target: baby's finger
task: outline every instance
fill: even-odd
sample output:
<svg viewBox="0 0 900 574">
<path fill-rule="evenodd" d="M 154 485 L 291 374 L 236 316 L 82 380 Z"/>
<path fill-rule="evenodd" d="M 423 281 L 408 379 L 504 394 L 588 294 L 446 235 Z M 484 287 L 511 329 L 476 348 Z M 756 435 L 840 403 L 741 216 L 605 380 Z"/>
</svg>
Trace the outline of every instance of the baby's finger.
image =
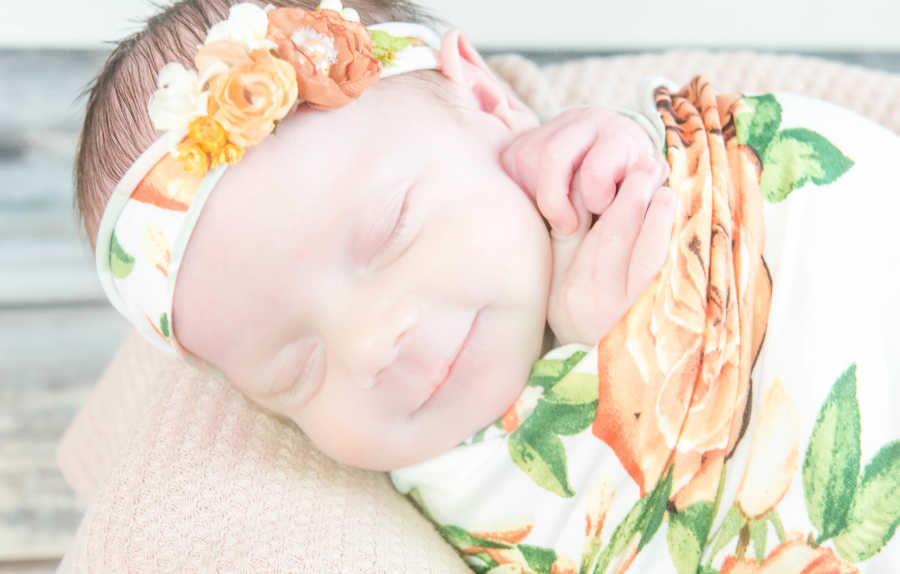
<svg viewBox="0 0 900 574">
<path fill-rule="evenodd" d="M 611 204 L 615 196 L 618 185 L 624 177 L 628 165 L 632 163 L 630 150 L 623 147 L 620 141 L 616 138 L 598 138 L 584 158 L 574 177 L 573 188 L 581 191 L 586 209 L 594 214 L 602 215 Z"/>
<path fill-rule="evenodd" d="M 535 199 L 541 157 L 547 140 L 561 130 L 566 129 L 567 124 L 556 121 L 522 133 L 515 137 L 500 154 L 501 165 L 506 173 L 533 199 Z"/>
<path fill-rule="evenodd" d="M 626 294 L 629 304 L 638 298 L 660 270 L 666 259 L 670 248 L 672 228 L 676 217 L 678 198 L 672 189 L 664 186 L 655 193 L 645 215 L 642 227 L 636 240 L 629 265 L 626 284 Z"/>
<path fill-rule="evenodd" d="M 610 273 L 625 279 L 635 242 L 643 224 L 645 215 L 652 196 L 661 185 L 668 173 L 668 166 L 660 159 L 648 155 L 641 158 L 629 167 L 612 204 L 600 218 L 586 237 L 585 242 L 598 242 L 596 246 L 590 249 L 605 255 L 597 270 L 597 274 Z"/>
<path fill-rule="evenodd" d="M 536 196 L 539 209 L 557 232 L 566 233 L 574 233 L 579 226 L 579 219 L 570 197 L 573 175 L 580 166 L 588 151 L 595 142 L 597 133 L 596 126 L 591 122 L 584 121 L 571 123 L 564 129 L 553 134 L 544 144 L 537 181 Z"/>
<path fill-rule="evenodd" d="M 572 234 L 559 233 L 555 230 L 551 230 L 552 267 L 551 284 L 551 292 L 555 292 L 559 287 L 572 266 L 578 254 L 584 238 L 591 225 L 592 217 L 583 204 L 583 199 L 579 191 L 575 190 L 572 195 L 572 201 L 578 216 L 578 226 Z"/>
</svg>

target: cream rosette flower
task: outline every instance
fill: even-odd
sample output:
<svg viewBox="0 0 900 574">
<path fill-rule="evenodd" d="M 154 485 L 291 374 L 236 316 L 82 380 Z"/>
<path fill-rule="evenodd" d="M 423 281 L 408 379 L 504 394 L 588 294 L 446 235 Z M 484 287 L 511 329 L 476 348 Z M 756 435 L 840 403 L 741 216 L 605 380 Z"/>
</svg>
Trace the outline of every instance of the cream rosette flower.
<svg viewBox="0 0 900 574">
<path fill-rule="evenodd" d="M 196 55 L 195 62 L 203 77 L 209 76 L 209 115 L 223 126 L 229 135 L 229 141 L 243 147 L 256 145 L 274 130 L 276 123 L 285 117 L 296 104 L 298 97 L 298 86 L 295 72 L 292 65 L 263 49 L 249 51 L 243 44 L 233 41 L 223 40 L 204 45 Z"/>
<path fill-rule="evenodd" d="M 246 46 L 248 50 L 252 51 L 261 49 L 268 50 L 276 48 L 276 44 L 267 38 L 268 20 L 265 10 L 252 3 L 241 3 L 231 6 L 228 19 L 215 24 L 208 32 L 205 44 L 209 44 L 220 41 L 231 41 L 240 43 Z"/>
<path fill-rule="evenodd" d="M 197 118 L 206 115 L 208 104 L 208 92 L 203 90 L 203 82 L 196 71 L 186 69 L 179 63 L 169 63 L 161 69 L 158 78 L 158 89 L 150 98 L 148 109 L 151 121 L 156 129 L 160 131 L 186 131 L 189 124 Z"/>
<path fill-rule="evenodd" d="M 318 8 L 320 10 L 331 10 L 337 12 L 346 20 L 356 22 L 360 22 L 360 18 L 358 12 L 352 8 L 344 8 L 342 4 L 341 0 L 322 0 Z"/>
</svg>

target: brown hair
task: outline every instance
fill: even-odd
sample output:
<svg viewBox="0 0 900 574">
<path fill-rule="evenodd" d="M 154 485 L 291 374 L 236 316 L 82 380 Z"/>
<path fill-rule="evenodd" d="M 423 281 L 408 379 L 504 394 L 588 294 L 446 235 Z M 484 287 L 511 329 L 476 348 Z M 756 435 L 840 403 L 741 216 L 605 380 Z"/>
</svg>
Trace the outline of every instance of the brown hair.
<svg viewBox="0 0 900 574">
<path fill-rule="evenodd" d="M 171 5 L 147 21 L 143 30 L 119 42 L 108 58 L 102 71 L 90 86 L 84 123 L 79 143 L 75 168 L 75 207 L 93 249 L 105 205 L 114 187 L 127 170 L 159 134 L 152 127 L 147 110 L 148 99 L 156 87 L 158 71 L 168 62 L 178 62 L 188 67 L 193 67 L 192 59 L 198 45 L 204 42 L 208 29 L 214 24 L 227 18 L 230 6 L 242 0 L 182 0 Z M 357 10 L 364 25 L 390 21 L 402 21 L 435 24 L 436 19 L 409 0 L 351 0 L 345 4 Z M 268 0 L 277 7 L 316 8 L 320 0 Z M 433 71 L 411 73 L 427 77 Z"/>
</svg>

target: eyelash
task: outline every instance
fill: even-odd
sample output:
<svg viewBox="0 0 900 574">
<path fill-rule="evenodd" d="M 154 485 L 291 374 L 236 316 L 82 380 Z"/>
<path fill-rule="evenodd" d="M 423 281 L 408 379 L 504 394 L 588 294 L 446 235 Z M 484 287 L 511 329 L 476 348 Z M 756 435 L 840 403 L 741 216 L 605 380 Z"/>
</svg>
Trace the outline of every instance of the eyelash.
<svg viewBox="0 0 900 574">
<path fill-rule="evenodd" d="M 404 198 L 398 220 L 390 235 L 379 250 L 379 253 L 390 252 L 404 235 L 408 222 L 407 205 L 409 196 L 407 194 Z"/>
</svg>

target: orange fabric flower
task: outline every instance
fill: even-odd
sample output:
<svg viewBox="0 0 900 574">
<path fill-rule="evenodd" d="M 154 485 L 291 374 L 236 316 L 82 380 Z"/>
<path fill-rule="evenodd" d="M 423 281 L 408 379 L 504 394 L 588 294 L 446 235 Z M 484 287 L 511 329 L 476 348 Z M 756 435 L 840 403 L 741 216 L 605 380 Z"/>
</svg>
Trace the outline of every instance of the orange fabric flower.
<svg viewBox="0 0 900 574">
<path fill-rule="evenodd" d="M 346 20 L 339 13 L 332 10 L 308 11 L 296 8 L 277 8 L 269 11 L 269 38 L 277 43 L 279 56 L 291 63 L 296 71 L 301 97 L 313 107 L 321 109 L 335 109 L 348 104 L 360 96 L 363 91 L 376 83 L 380 77 L 381 65 L 374 56 L 372 40 L 368 32 L 360 23 Z M 292 38 L 301 43 L 297 46 Z"/>
<path fill-rule="evenodd" d="M 209 76 L 209 115 L 221 124 L 228 132 L 230 141 L 240 146 L 245 147 L 257 144 L 274 130 L 276 123 L 287 115 L 297 102 L 298 88 L 295 73 L 290 64 L 263 49 L 249 52 L 245 46 L 237 42 L 224 40 L 202 46 L 194 60 L 202 76 Z"/>
</svg>

